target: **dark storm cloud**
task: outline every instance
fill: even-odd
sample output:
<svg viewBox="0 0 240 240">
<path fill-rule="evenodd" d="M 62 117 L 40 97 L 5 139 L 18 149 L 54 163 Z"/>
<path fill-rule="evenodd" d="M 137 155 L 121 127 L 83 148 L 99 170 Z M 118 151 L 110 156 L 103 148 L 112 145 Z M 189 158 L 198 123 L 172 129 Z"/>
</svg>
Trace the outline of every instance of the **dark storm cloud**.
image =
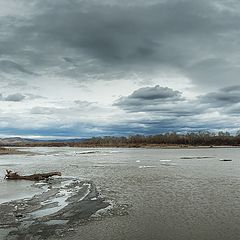
<svg viewBox="0 0 240 240">
<path fill-rule="evenodd" d="M 183 115 L 189 114 L 189 110 L 192 111 L 185 103 L 181 92 L 165 87 L 160 87 L 158 84 L 154 87 L 147 87 L 141 88 L 135 91 L 130 95 L 126 97 L 122 97 L 116 101 L 114 105 L 119 107 L 130 112 L 160 112 L 164 113 L 164 112 L 169 114 L 173 113 L 175 114 L 180 113 Z M 181 102 L 181 104 L 178 103 Z"/>
<path fill-rule="evenodd" d="M 238 56 L 236 52 L 239 45 L 239 24 L 240 18 L 238 1 L 231 2 L 216 0 L 210 1 L 206 0 L 198 1 L 187 0 L 155 1 L 150 4 L 138 1 L 129 4 L 112 1 L 81 1 L 77 0 L 67 1 L 47 1 L 35 1 L 35 11 L 27 19 L 21 18 L 21 24 L 17 24 L 14 19 L 10 32 L 1 41 L 0 51 L 6 55 L 13 55 L 24 58 L 32 64 L 30 70 L 12 63 L 5 62 L 6 68 L 13 68 L 29 74 L 42 67 L 59 67 L 59 69 L 54 68 L 55 74 L 65 74 L 75 78 L 86 72 L 100 74 L 105 71 L 108 76 L 114 78 L 117 70 L 121 76 L 130 70 L 146 72 L 157 68 L 161 69 L 167 67 L 181 72 L 198 84 L 205 86 L 213 86 L 218 83 L 224 86 L 237 83 L 237 77 L 240 73 Z M 83 64 L 89 60 L 96 61 L 92 64 Z"/>
<path fill-rule="evenodd" d="M 86 2 L 73 1 L 69 2 L 58 1 L 47 11 L 41 15 L 36 17 L 34 26 L 25 27 L 25 31 L 38 31 L 40 39 L 51 40 L 65 44 L 67 46 L 82 50 L 93 56 L 105 61 L 128 62 L 146 62 L 146 60 L 159 61 L 166 63 L 181 65 L 180 60 L 187 58 L 188 52 L 185 53 L 180 49 L 193 51 L 192 46 L 186 45 L 187 40 L 197 40 L 198 37 L 213 37 L 214 34 L 237 29 L 239 18 L 231 16 L 228 12 L 220 14 L 209 1 L 204 0 L 200 2 L 196 1 L 168 1 L 148 6 L 144 4 L 140 6 L 132 6 L 96 5 Z"/>
</svg>

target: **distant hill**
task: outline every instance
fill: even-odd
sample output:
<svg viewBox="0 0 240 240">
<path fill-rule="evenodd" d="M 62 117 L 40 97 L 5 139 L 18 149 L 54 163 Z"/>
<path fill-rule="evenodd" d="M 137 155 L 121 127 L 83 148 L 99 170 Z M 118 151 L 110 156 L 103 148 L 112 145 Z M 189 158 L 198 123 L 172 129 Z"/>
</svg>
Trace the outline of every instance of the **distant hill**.
<svg viewBox="0 0 240 240">
<path fill-rule="evenodd" d="M 8 145 L 9 146 L 13 145 L 12 146 L 24 144 L 39 143 L 49 143 L 47 142 L 56 143 L 78 143 L 83 141 L 86 139 L 73 138 L 75 139 L 62 139 L 44 140 L 39 140 L 27 138 L 15 137 L 10 137 L 8 138 L 0 138 L 0 145 L 4 146 Z"/>
<path fill-rule="evenodd" d="M 18 137 L 10 137 L 8 138 L 0 138 L 0 144 L 3 145 L 14 145 L 20 143 L 29 143 L 35 141 L 32 139 L 26 139 Z"/>
</svg>

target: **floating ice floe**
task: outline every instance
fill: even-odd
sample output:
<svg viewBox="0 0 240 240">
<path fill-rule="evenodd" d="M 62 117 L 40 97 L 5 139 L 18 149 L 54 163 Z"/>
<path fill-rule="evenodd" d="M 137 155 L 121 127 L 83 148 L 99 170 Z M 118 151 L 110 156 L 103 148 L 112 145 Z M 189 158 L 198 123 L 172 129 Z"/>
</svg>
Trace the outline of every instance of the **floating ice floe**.
<svg viewBox="0 0 240 240">
<path fill-rule="evenodd" d="M 156 166 L 144 165 L 143 166 L 139 166 L 140 169 L 145 168 L 156 168 Z"/>
</svg>

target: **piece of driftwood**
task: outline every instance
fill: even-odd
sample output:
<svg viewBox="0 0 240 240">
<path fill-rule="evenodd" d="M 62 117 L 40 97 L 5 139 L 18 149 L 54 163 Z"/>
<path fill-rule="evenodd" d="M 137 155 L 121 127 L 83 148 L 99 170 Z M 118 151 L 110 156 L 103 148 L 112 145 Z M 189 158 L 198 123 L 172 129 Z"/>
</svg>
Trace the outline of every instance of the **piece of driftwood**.
<svg viewBox="0 0 240 240">
<path fill-rule="evenodd" d="M 232 161 L 232 159 L 220 159 L 220 161 Z"/>
<path fill-rule="evenodd" d="M 10 170 L 6 170 L 5 179 L 10 180 L 25 180 L 36 181 L 45 180 L 49 178 L 49 177 L 56 176 L 61 176 L 61 172 L 52 172 L 40 174 L 36 174 L 23 176 L 19 175 L 17 172 L 13 172 Z"/>
</svg>

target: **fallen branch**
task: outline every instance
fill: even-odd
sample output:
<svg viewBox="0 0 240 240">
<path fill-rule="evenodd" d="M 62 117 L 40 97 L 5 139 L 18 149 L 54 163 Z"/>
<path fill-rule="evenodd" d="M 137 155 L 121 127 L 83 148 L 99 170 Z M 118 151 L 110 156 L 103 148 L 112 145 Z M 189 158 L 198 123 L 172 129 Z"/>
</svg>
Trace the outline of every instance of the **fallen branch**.
<svg viewBox="0 0 240 240">
<path fill-rule="evenodd" d="M 59 172 L 53 172 L 40 174 L 36 174 L 23 176 L 19 175 L 17 172 L 13 172 L 10 170 L 6 170 L 5 179 L 10 180 L 25 180 L 36 181 L 45 180 L 49 178 L 49 177 L 56 176 L 61 176 L 61 173 Z"/>
</svg>

